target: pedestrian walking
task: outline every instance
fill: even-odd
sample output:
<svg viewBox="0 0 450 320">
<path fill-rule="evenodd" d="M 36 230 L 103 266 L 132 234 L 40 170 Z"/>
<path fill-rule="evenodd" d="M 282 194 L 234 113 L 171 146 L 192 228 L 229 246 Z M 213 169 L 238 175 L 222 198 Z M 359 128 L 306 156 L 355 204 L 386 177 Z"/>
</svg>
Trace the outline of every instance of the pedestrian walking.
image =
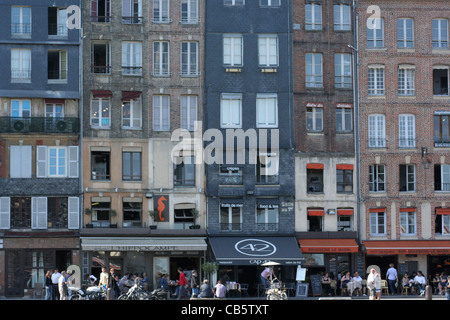
<svg viewBox="0 0 450 320">
<path fill-rule="evenodd" d="M 59 273 L 59 270 L 55 268 L 53 273 L 51 277 L 52 283 L 52 300 L 59 300 L 60 297 L 59 296 L 58 281 L 61 276 L 61 273 Z"/>
<path fill-rule="evenodd" d="M 49 270 L 48 270 L 45 276 L 45 283 L 46 295 L 45 300 L 52 300 L 53 298 L 53 293 L 52 295 L 53 289 L 53 285 L 51 277 L 52 277 L 52 272 Z"/>
<path fill-rule="evenodd" d="M 379 275 L 374 268 L 372 268 L 369 275 L 367 279 L 367 285 L 370 291 L 370 295 L 369 300 L 380 300 L 381 298 L 380 277 Z"/>
<path fill-rule="evenodd" d="M 67 300 L 68 295 L 68 291 L 66 279 L 66 272 L 62 270 L 60 278 L 58 280 L 58 287 L 60 298 L 58 299 L 63 300 Z"/>
<path fill-rule="evenodd" d="M 386 277 L 387 281 L 388 279 L 389 293 L 393 296 L 396 291 L 396 287 L 398 284 L 398 276 L 397 271 L 394 267 L 394 265 L 392 262 L 390 265 L 389 263 L 389 269 L 387 270 Z"/>
<path fill-rule="evenodd" d="M 187 289 L 188 285 L 185 274 L 184 273 L 181 267 L 178 267 L 177 272 L 178 270 L 179 275 L 179 279 L 178 283 L 179 287 L 178 296 L 178 300 L 185 299 L 187 296 Z"/>
</svg>

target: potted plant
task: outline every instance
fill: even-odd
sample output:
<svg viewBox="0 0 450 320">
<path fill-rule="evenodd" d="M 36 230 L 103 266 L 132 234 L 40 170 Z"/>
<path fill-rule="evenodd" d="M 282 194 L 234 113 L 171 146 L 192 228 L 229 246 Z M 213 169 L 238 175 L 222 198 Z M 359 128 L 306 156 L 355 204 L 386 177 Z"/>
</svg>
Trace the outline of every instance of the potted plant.
<svg viewBox="0 0 450 320">
<path fill-rule="evenodd" d="M 91 216 L 92 212 L 92 209 L 90 208 L 85 208 L 84 212 L 85 214 L 86 215 Z M 86 226 L 86 228 L 93 228 L 92 219 L 91 217 L 91 223 L 87 223 Z"/>
<path fill-rule="evenodd" d="M 193 229 L 200 229 L 200 225 L 196 224 L 196 222 L 197 218 L 201 215 L 200 214 L 199 210 L 194 208 L 194 209 L 191 210 L 192 215 L 194 223 L 193 225 L 188 228 Z"/>
<path fill-rule="evenodd" d="M 207 275 L 212 276 L 210 275 L 218 271 L 219 267 L 215 262 L 205 262 L 205 263 L 201 265 L 202 270 L 203 270 Z M 211 277 L 206 277 L 209 278 Z"/>
<path fill-rule="evenodd" d="M 149 210 L 149 214 L 155 224 L 154 225 L 150 225 L 150 229 L 157 229 L 157 222 L 159 218 L 159 212 L 156 210 Z"/>
</svg>

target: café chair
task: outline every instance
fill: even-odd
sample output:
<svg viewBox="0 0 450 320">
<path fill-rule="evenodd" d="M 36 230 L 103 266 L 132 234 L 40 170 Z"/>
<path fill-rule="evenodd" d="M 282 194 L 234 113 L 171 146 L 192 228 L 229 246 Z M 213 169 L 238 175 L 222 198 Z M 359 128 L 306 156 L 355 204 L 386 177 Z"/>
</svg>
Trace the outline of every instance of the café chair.
<svg viewBox="0 0 450 320">
<path fill-rule="evenodd" d="M 401 295 L 403 295 L 403 294 L 407 295 L 409 294 L 409 290 L 412 289 L 408 286 L 404 287 L 406 286 L 402 286 L 402 290 Z"/>
<path fill-rule="evenodd" d="M 334 293 L 334 296 L 336 296 L 336 280 L 331 280 L 330 283 L 330 287 L 331 291 L 335 292 Z"/>
<path fill-rule="evenodd" d="M 249 284 L 247 283 L 241 283 L 240 286 L 240 294 L 241 296 L 244 295 L 249 298 L 248 289 Z"/>
<path fill-rule="evenodd" d="M 381 280 L 380 286 L 382 294 L 385 293 L 388 295 L 389 295 L 389 291 L 388 287 L 387 282 L 386 280 Z"/>
</svg>

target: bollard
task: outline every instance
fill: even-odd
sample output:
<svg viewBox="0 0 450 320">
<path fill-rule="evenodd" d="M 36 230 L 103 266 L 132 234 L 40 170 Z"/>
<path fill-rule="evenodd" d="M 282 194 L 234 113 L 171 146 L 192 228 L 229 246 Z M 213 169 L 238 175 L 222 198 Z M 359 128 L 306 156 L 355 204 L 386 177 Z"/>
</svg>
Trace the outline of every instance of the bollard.
<svg viewBox="0 0 450 320">
<path fill-rule="evenodd" d="M 432 289 L 430 285 L 427 285 L 425 288 L 425 300 L 432 300 Z"/>
</svg>

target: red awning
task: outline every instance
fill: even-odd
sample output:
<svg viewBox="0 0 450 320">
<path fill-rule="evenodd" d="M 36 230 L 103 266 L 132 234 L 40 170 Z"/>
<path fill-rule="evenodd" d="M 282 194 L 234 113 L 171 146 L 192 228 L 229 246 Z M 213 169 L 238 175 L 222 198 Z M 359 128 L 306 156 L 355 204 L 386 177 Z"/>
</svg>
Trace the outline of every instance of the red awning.
<svg viewBox="0 0 450 320">
<path fill-rule="evenodd" d="M 371 208 L 370 207 L 369 212 L 385 212 L 386 210 L 386 208 Z"/>
<path fill-rule="evenodd" d="M 388 241 L 362 241 L 366 248 L 366 253 L 369 254 L 388 255 L 390 254 L 394 255 L 399 254 L 450 254 L 450 241 L 436 240 L 392 240 Z"/>
<path fill-rule="evenodd" d="M 108 90 L 91 90 L 92 94 L 94 98 L 108 98 L 112 96 L 112 91 Z"/>
<path fill-rule="evenodd" d="M 122 101 L 127 101 L 134 100 L 140 97 L 141 95 L 141 91 L 122 91 Z"/>
<path fill-rule="evenodd" d="M 436 208 L 436 213 L 439 215 L 449 215 L 450 213 L 450 208 L 438 208 L 437 210 Z"/>
<path fill-rule="evenodd" d="M 308 215 L 311 216 L 323 216 L 324 214 L 324 210 L 322 209 L 309 209 L 308 211 Z"/>
<path fill-rule="evenodd" d="M 353 215 L 353 209 L 338 209 L 337 211 L 338 215 L 343 216 L 349 216 Z"/>
<path fill-rule="evenodd" d="M 65 103 L 65 99 L 61 99 L 47 98 L 49 99 L 45 99 L 45 103 L 48 104 L 63 104 Z"/>
<path fill-rule="evenodd" d="M 324 169 L 324 164 L 316 163 L 308 163 L 307 165 L 307 169 Z"/>
<path fill-rule="evenodd" d="M 339 170 L 353 170 L 353 164 L 338 164 L 337 163 L 336 168 Z"/>
<path fill-rule="evenodd" d="M 326 253 L 345 252 L 350 253 L 348 252 L 354 253 L 358 252 L 358 245 L 354 239 L 300 239 L 299 242 L 302 253 Z"/>
</svg>

